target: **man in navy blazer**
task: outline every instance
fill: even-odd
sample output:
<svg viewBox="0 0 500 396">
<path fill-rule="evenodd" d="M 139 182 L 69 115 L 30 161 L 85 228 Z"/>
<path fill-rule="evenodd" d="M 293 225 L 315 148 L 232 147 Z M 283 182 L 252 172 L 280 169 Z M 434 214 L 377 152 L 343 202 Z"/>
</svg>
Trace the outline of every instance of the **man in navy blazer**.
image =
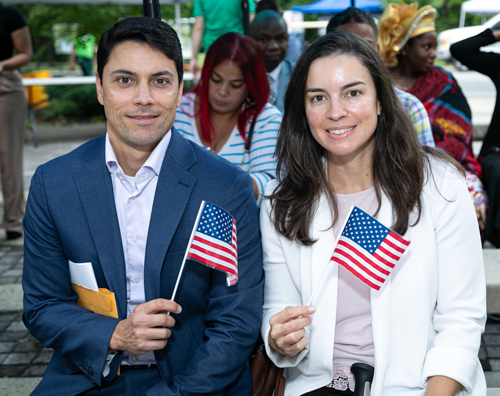
<svg viewBox="0 0 500 396">
<path fill-rule="evenodd" d="M 24 297 L 23 321 L 32 335 L 55 353 L 34 395 L 252 395 L 252 386 L 248 358 L 257 339 L 261 323 L 263 274 L 258 215 L 250 176 L 223 159 L 184 139 L 172 126 L 182 93 L 182 52 L 176 33 L 169 25 L 155 19 L 138 17 L 124 19 L 102 35 L 98 53 L 97 89 L 98 99 L 104 106 L 107 119 L 107 134 L 85 144 L 68 154 L 39 167 L 32 180 L 24 222 L 25 248 L 23 281 Z M 174 303 L 170 299 L 202 199 L 231 213 L 237 224 L 239 279 L 236 285 L 227 287 L 225 273 L 187 260 Z M 118 319 L 99 315 L 77 305 L 77 295 L 71 285 L 68 260 L 77 263 L 91 262 L 99 288 L 108 288 L 116 296 Z"/>
<path fill-rule="evenodd" d="M 285 57 L 289 44 L 289 37 L 286 23 L 279 13 L 271 9 L 267 9 L 259 12 L 252 22 L 250 28 L 250 36 L 257 41 L 260 47 L 262 52 L 271 90 L 269 102 L 276 106 L 283 114 L 284 110 L 284 98 L 295 64 L 289 59 Z"/>
</svg>

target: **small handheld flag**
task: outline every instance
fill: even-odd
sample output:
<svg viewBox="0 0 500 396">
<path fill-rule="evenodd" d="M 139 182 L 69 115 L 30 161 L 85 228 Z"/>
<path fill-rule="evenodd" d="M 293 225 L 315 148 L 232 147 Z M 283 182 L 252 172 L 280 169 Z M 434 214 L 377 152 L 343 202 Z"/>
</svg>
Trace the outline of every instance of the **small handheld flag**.
<svg viewBox="0 0 500 396">
<path fill-rule="evenodd" d="M 232 216 L 223 209 L 213 204 L 202 201 L 198 213 L 177 279 L 172 295 L 171 300 L 174 301 L 184 267 L 187 257 L 208 266 L 226 272 L 227 285 L 230 286 L 236 284 L 238 280 L 237 236 L 236 222 Z"/>
<path fill-rule="evenodd" d="M 330 260 L 343 266 L 364 283 L 376 290 L 380 289 L 410 244 L 411 243 L 360 209 L 353 206 L 341 233 L 334 251 Z"/>
<path fill-rule="evenodd" d="M 232 216 L 224 210 L 215 205 L 203 201 L 204 206 L 195 231 L 194 237 L 189 247 L 188 258 L 203 264 L 227 273 L 227 282 L 228 286 L 236 284 L 238 280 L 237 236 L 236 235 L 236 223 Z"/>
</svg>

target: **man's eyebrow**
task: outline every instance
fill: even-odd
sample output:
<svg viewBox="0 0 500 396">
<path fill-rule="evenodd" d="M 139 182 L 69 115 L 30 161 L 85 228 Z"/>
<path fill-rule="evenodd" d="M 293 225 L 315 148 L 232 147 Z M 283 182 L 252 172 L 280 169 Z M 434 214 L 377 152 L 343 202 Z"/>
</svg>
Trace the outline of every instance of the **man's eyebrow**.
<svg viewBox="0 0 500 396">
<path fill-rule="evenodd" d="M 212 73 L 216 75 L 219 79 L 223 79 L 223 77 L 213 70 L 212 69 Z M 236 82 L 245 81 L 244 77 L 243 79 L 238 79 L 230 80 L 230 82 Z"/>
<path fill-rule="evenodd" d="M 124 69 L 118 69 L 113 71 L 111 74 L 114 75 L 119 74 L 123 74 L 135 77 L 137 76 L 137 73 Z M 175 76 L 171 71 L 167 70 L 164 70 L 155 73 L 150 76 L 153 77 L 166 76 L 175 77 Z"/>
<path fill-rule="evenodd" d="M 171 77 L 175 77 L 175 76 L 171 71 L 167 70 L 163 70 L 155 73 L 150 76 L 153 77 L 157 77 L 164 76 L 166 75 Z"/>
<path fill-rule="evenodd" d="M 116 70 L 115 70 L 111 73 L 112 75 L 117 74 L 123 74 L 133 76 L 137 76 L 137 74 L 131 71 L 124 69 L 118 69 Z"/>
</svg>

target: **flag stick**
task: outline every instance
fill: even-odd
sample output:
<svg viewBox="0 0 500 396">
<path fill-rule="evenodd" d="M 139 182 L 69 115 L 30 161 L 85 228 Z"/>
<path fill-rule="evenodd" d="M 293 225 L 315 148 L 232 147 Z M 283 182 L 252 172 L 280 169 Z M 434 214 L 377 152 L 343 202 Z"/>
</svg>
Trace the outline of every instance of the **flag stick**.
<svg viewBox="0 0 500 396">
<path fill-rule="evenodd" d="M 311 305 L 311 303 L 316 292 L 319 288 L 327 269 L 330 266 L 331 262 L 331 258 L 330 261 L 326 264 L 319 281 L 310 297 L 307 304 L 305 305 Z M 345 219 L 342 228 L 341 228 L 335 244 L 335 248 L 336 247 L 338 243 L 342 233 L 353 210 L 355 206 L 351 206 L 350 210 Z"/>
<path fill-rule="evenodd" d="M 199 210 L 189 241 L 186 250 L 182 264 L 178 275 L 171 299 L 173 302 L 177 291 L 181 276 L 182 275 L 186 260 L 188 255 L 189 249 L 194 238 L 195 233 L 198 227 L 199 222 L 206 202 L 202 200 Z"/>
</svg>

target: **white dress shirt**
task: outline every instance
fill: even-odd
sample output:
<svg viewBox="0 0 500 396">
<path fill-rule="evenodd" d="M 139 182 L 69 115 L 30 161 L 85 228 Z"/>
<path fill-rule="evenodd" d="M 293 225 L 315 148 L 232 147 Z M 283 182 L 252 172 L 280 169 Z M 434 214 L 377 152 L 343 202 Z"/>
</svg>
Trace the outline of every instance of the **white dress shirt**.
<svg viewBox="0 0 500 396">
<path fill-rule="evenodd" d="M 155 194 L 158 179 L 166 151 L 171 138 L 170 130 L 158 144 L 144 164 L 139 170 L 135 176 L 129 176 L 125 174 L 117 159 L 108 134 L 106 134 L 105 153 L 106 164 L 109 170 L 113 186 L 115 205 L 118 218 L 126 267 L 127 289 L 127 318 L 136 306 L 145 302 L 144 275 L 144 268 L 145 254 L 149 225 Z M 138 356 L 127 353 L 123 354 L 122 364 L 128 364 L 132 365 L 156 363 L 153 351 L 144 355 Z"/>
<path fill-rule="evenodd" d="M 276 95 L 276 98 L 278 96 L 279 80 L 280 75 L 283 64 L 283 61 L 279 63 L 279 64 L 275 69 L 268 73 L 266 74 L 271 77 L 273 82 L 270 84 L 270 88 L 272 92 Z"/>
</svg>

